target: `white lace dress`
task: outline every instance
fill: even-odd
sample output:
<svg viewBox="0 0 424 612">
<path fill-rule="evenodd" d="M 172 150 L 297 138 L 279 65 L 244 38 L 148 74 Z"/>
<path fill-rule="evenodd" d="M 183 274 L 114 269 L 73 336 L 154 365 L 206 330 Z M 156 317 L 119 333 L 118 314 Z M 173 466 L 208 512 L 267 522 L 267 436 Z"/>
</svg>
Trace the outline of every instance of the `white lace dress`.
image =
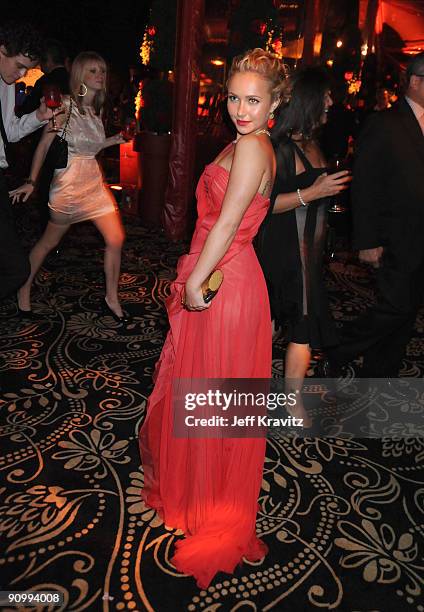
<svg viewBox="0 0 424 612">
<path fill-rule="evenodd" d="M 49 193 L 49 205 L 52 222 L 61 224 L 81 222 L 118 211 L 116 202 L 111 193 L 104 183 L 102 172 L 95 157 L 105 139 L 105 133 L 101 118 L 95 114 L 92 108 L 85 109 L 85 115 L 80 113 L 74 102 L 67 130 L 66 139 L 68 143 L 68 163 L 66 168 L 55 170 Z M 69 111 L 70 100 L 67 95 L 63 100 L 66 118 Z"/>
</svg>

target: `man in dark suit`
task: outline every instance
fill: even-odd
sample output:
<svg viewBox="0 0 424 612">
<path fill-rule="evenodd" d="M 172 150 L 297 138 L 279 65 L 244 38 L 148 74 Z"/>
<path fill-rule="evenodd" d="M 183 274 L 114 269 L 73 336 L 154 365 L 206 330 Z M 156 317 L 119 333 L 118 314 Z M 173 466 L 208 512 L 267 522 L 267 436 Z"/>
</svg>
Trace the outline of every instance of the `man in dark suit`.
<svg viewBox="0 0 424 612">
<path fill-rule="evenodd" d="M 69 94 L 69 73 L 65 66 L 66 60 L 66 53 L 61 43 L 53 39 L 48 39 L 44 42 L 44 46 L 40 62 L 41 71 L 45 74 L 36 81 L 31 92 L 26 98 L 21 107 L 20 114 L 26 114 L 32 112 L 38 107 L 43 96 L 43 90 L 46 85 L 56 85 L 63 94 Z"/>
<path fill-rule="evenodd" d="M 65 66 L 67 58 L 65 50 L 63 46 L 59 41 L 52 39 L 47 39 L 44 44 L 44 49 L 40 61 L 41 70 L 45 73 L 36 82 L 32 91 L 26 98 L 20 109 L 21 115 L 33 112 L 38 107 L 43 96 L 43 90 L 46 85 L 53 85 L 57 86 L 63 95 L 69 94 L 69 73 Z M 40 217 L 40 231 L 43 232 L 46 227 L 50 217 L 48 206 L 49 192 L 50 184 L 53 177 L 54 170 L 46 165 L 42 167 L 37 186 L 37 207 Z M 27 139 L 27 150 L 32 160 L 32 158 L 41 136 L 42 130 L 39 130 Z"/>
<path fill-rule="evenodd" d="M 372 115 L 360 135 L 352 185 L 352 200 L 354 247 L 359 249 L 359 259 L 376 268 L 377 303 L 363 316 L 344 329 L 340 346 L 329 352 L 330 364 L 342 365 L 362 354 L 364 358 L 362 376 L 370 378 L 397 377 L 424 293 L 424 52 L 412 58 L 407 67 L 407 89 L 404 96 L 394 108 Z"/>
<path fill-rule="evenodd" d="M 35 67 L 41 52 L 42 46 L 39 36 L 30 25 L 15 23 L 5 23 L 0 28 L 0 299 L 17 290 L 26 280 L 30 272 L 29 261 L 20 244 L 14 228 L 11 205 L 4 171 L 8 168 L 10 161 L 10 142 L 16 142 L 28 134 L 46 124 L 52 118 L 52 111 L 43 103 L 32 113 L 19 118 L 14 114 L 15 100 L 15 81 L 24 76 L 28 69 Z"/>
</svg>

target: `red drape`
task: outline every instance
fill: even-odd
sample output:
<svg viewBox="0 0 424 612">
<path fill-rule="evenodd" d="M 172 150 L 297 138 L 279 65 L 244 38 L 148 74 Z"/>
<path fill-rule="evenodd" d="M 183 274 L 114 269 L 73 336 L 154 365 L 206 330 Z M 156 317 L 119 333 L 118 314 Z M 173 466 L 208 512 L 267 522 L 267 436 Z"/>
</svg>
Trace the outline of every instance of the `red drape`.
<svg viewBox="0 0 424 612">
<path fill-rule="evenodd" d="M 302 59 L 302 64 L 307 65 L 313 63 L 315 54 L 314 49 L 315 37 L 320 29 L 320 22 L 321 18 L 320 14 L 321 4 L 322 4 L 321 0 L 306 0 L 305 5 L 304 40 L 304 45 Z"/>
<path fill-rule="evenodd" d="M 175 91 L 173 125 L 168 184 L 166 193 L 163 222 L 166 233 L 170 239 L 175 240 L 186 237 L 188 221 L 188 212 L 191 204 L 194 191 L 194 165 L 197 129 L 197 108 L 199 85 L 201 47 L 203 39 L 204 0 L 179 0 L 178 5 L 177 38 L 175 70 Z"/>
</svg>

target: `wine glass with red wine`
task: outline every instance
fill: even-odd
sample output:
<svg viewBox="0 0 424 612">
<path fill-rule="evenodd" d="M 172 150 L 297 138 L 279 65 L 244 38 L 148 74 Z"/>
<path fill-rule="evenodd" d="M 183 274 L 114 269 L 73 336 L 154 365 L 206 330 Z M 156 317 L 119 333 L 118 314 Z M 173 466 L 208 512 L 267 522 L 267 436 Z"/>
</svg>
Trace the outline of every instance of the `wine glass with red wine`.
<svg viewBox="0 0 424 612">
<path fill-rule="evenodd" d="M 61 92 L 58 86 L 53 84 L 46 84 L 43 89 L 44 100 L 47 107 L 52 109 L 53 113 L 52 120 L 52 131 L 59 131 L 55 120 L 55 110 L 61 106 L 62 99 Z"/>
</svg>

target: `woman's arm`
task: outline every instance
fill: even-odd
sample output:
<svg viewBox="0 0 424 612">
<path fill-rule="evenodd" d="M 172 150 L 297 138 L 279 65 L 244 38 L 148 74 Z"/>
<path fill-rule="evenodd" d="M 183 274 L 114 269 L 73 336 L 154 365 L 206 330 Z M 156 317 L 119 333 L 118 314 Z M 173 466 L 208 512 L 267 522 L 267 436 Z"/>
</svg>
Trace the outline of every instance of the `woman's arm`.
<svg viewBox="0 0 424 612">
<path fill-rule="evenodd" d="M 265 159 L 263 146 L 256 137 L 247 136 L 241 139 L 236 145 L 228 183 L 222 206 L 221 212 L 215 224 L 209 233 L 197 262 L 185 285 L 185 302 L 190 309 L 201 310 L 208 307 L 204 302 L 201 289 L 201 284 L 214 269 L 217 264 L 223 257 L 229 248 L 232 242 L 246 210 L 259 189 L 265 169 Z"/>
<path fill-rule="evenodd" d="M 114 135 L 105 139 L 101 145 L 99 149 L 99 152 L 104 149 L 108 147 L 113 146 L 120 144 L 122 144 L 126 142 L 125 138 L 123 137 L 121 133 L 118 133 Z"/>
<path fill-rule="evenodd" d="M 29 178 L 35 183 L 37 180 L 41 169 L 45 160 L 48 151 L 57 133 L 51 131 L 47 125 L 43 131 L 43 133 L 35 152 L 32 162 Z"/>
<path fill-rule="evenodd" d="M 273 214 L 282 213 L 303 206 L 302 199 L 306 205 L 313 201 L 318 199 L 335 195 L 347 188 L 347 184 L 351 179 L 349 171 L 344 170 L 330 175 L 325 173 L 320 175 L 310 187 L 289 193 L 281 193 L 276 196 L 275 202 L 273 210 Z"/>
<path fill-rule="evenodd" d="M 48 124 L 44 128 L 42 135 L 33 157 L 29 178 L 27 183 L 16 189 L 9 192 L 11 198 L 13 203 L 22 199 L 23 203 L 27 200 L 33 192 L 35 188 L 36 182 L 50 146 L 56 135 L 56 132 L 52 132 Z"/>
</svg>

